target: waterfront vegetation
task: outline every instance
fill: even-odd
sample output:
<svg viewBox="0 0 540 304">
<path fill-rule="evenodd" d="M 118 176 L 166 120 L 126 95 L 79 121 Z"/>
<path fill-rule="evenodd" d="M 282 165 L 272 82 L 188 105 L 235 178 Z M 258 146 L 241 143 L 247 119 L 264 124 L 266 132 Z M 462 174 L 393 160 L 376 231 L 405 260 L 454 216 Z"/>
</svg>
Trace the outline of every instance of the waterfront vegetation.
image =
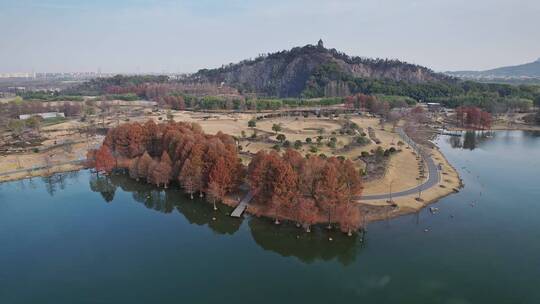
<svg viewBox="0 0 540 304">
<path fill-rule="evenodd" d="M 124 124 L 110 130 L 101 148 L 89 152 L 88 158 L 97 171 L 109 173 L 117 169 L 127 170 L 132 178 L 160 186 L 168 187 L 172 183 L 180 185 L 185 192 L 192 197 L 197 193 L 201 196 L 205 193 L 206 200 L 216 206 L 216 202 L 224 202 L 230 194 L 237 193 L 239 186 L 246 182 L 255 196 L 253 209 L 254 213 L 279 220 L 292 220 L 303 225 L 308 231 L 311 225 L 318 223 L 338 223 L 341 230 L 349 234 L 360 228 L 361 220 L 359 209 L 352 205 L 352 200 L 358 198 L 362 189 L 360 172 L 356 169 L 351 161 L 341 158 L 310 155 L 306 157 L 289 148 L 282 156 L 276 152 L 259 151 L 246 168 L 239 158 L 237 144 L 233 137 L 219 132 L 215 135 L 206 135 L 198 124 L 180 122 L 176 123 L 156 124 L 151 120 L 144 124 L 134 123 Z"/>
</svg>

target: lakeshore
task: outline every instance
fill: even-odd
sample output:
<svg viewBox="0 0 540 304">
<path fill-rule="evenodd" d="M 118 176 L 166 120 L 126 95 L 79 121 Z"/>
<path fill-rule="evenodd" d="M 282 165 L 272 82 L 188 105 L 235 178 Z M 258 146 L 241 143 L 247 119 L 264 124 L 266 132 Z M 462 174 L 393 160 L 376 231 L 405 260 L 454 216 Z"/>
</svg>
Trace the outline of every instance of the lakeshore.
<svg viewBox="0 0 540 304">
<path fill-rule="evenodd" d="M 371 140 L 367 145 L 353 146 L 351 137 L 341 133 L 343 129 L 343 118 L 325 117 L 306 117 L 289 115 L 295 111 L 281 112 L 278 116 L 271 112 L 251 113 L 172 111 L 172 118 L 162 111 L 154 111 L 143 107 L 137 116 L 107 117 L 101 122 L 104 127 L 113 127 L 123 120 L 142 123 L 150 118 L 157 123 L 168 119 L 199 124 L 205 133 L 214 134 L 221 131 L 239 138 L 242 159 L 245 165 L 256 152 L 263 150 L 272 150 L 280 141 L 273 129 L 276 124 L 282 127 L 278 134 L 283 134 L 289 143 L 299 141 L 304 144 L 297 150 L 304 155 L 310 153 L 313 146 L 305 143 L 308 138 L 336 138 L 336 147 L 332 148 L 325 145 L 316 145 L 317 153 L 350 158 L 358 168 L 364 168 L 365 164 L 358 156 L 364 151 L 372 151 L 379 146 L 383 149 L 398 148 L 401 152 L 391 155 L 383 171 L 364 181 L 361 195 L 367 197 L 382 196 L 378 199 L 361 199 L 355 202 L 365 215 L 364 220 L 370 222 L 398 217 L 406 214 L 415 213 L 440 199 L 459 191 L 463 185 L 458 172 L 436 146 L 424 147 L 438 168 L 438 180 L 428 188 L 412 193 L 411 189 L 417 188 L 430 178 L 428 172 L 425 161 L 408 145 L 398 146 L 399 136 L 392 125 L 387 123 L 381 126 L 377 118 L 352 116 L 348 119 L 363 130 L 372 130 L 373 136 L 378 142 Z M 44 142 L 43 152 L 36 152 L 17 154 L 0 157 L 0 172 L 13 172 L 9 174 L 0 174 L 0 182 L 42 176 L 49 176 L 56 173 L 80 170 L 85 168 L 84 162 L 88 149 L 98 147 L 104 139 L 99 135 L 72 137 L 79 130 L 89 127 L 79 122 L 68 121 L 60 124 L 45 127 L 42 132 L 47 132 L 51 138 L 67 138 L 74 142 L 68 150 L 60 144 L 55 148 L 56 140 L 49 139 Z M 536 130 L 537 127 L 514 123 L 510 127 L 506 124 L 496 123 L 493 129 L 517 130 Z M 234 207 L 246 193 L 235 193 L 224 198 L 222 203 Z M 248 206 L 247 213 L 260 215 L 262 211 L 252 206 Z M 451 127 L 448 131 L 465 131 L 465 128 Z M 256 125 L 252 127 L 248 125 L 251 120 L 256 120 Z M 398 195 L 394 194 L 409 191 L 408 195 Z M 336 111 L 340 108 L 332 107 L 327 110 Z M 316 222 L 324 222 L 325 218 L 321 217 Z"/>
<path fill-rule="evenodd" d="M 336 153 L 352 159 L 356 166 L 362 167 L 363 162 L 356 158 L 363 151 L 372 151 L 379 146 L 386 150 L 395 147 L 402 151 L 391 156 L 383 172 L 379 176 L 364 183 L 362 194 L 368 196 L 388 194 L 390 185 L 394 193 L 406 191 L 424 183 L 430 176 L 418 172 L 427 172 L 426 164 L 409 145 L 398 146 L 397 143 L 402 140 L 390 124 L 380 127 L 378 119 L 352 117 L 351 121 L 364 130 L 371 129 L 373 137 L 378 140 L 378 144 L 372 141 L 366 145 L 344 149 L 351 141 L 350 136 L 337 134 L 343 124 L 339 119 L 327 118 L 312 118 L 283 116 L 260 120 L 255 128 L 248 127 L 248 122 L 257 116 L 251 114 L 235 113 L 231 114 L 215 113 L 211 114 L 185 111 L 176 111 L 173 120 L 199 123 L 203 131 L 214 134 L 220 131 L 230 133 L 240 139 L 243 153 L 254 154 L 261 150 L 270 150 L 278 141 L 272 128 L 276 125 L 284 126 L 280 132 L 290 141 L 300 140 L 303 142 L 308 138 L 336 136 L 337 140 L 336 151 L 324 145 L 317 147 L 320 153 L 331 155 Z M 412 194 L 404 196 L 394 196 L 391 202 L 388 198 L 380 200 L 362 200 L 355 202 L 363 210 L 368 210 L 365 221 L 373 221 L 414 212 L 439 199 L 453 192 L 460 187 L 459 176 L 438 149 L 429 149 L 429 154 L 441 169 L 439 181 L 434 185 L 420 192 L 421 199 L 417 199 L 419 194 Z M 0 160 L 0 165 L 4 171 L 14 170 L 19 172 L 0 176 L 0 180 L 5 181 L 38 176 L 47 176 L 55 173 L 78 170 L 84 168 L 83 162 L 55 165 L 55 161 L 60 163 L 75 161 L 85 155 L 89 147 L 96 147 L 104 137 L 91 137 L 88 142 L 73 145 L 71 151 L 65 151 L 61 147 L 47 150 L 47 155 L 55 155 L 56 159 L 47 160 L 42 153 L 34 153 L 8 156 Z M 131 121 L 138 121 L 142 122 L 146 119 L 153 119 L 156 123 L 166 118 L 164 114 L 147 112 L 147 115 L 131 118 Z M 246 193 L 236 193 L 225 198 L 222 203 L 235 206 Z M 73 132 L 69 129 L 81 127 L 68 122 L 55 127 L 54 130 L 62 130 L 63 134 Z M 248 132 L 257 132 L 263 136 L 260 140 L 254 140 L 245 135 Z M 309 144 L 299 149 L 300 153 L 305 154 L 310 152 Z M 250 206 L 246 212 L 260 214 L 260 210 Z M 48 163 L 50 167 L 39 170 L 31 169 Z M 107 126 L 117 123 L 112 119 L 104 122 Z M 17 162 L 27 168 L 15 168 Z M 249 154 L 240 154 L 243 159 Z M 325 218 L 321 218 L 316 222 L 323 222 Z"/>
</svg>

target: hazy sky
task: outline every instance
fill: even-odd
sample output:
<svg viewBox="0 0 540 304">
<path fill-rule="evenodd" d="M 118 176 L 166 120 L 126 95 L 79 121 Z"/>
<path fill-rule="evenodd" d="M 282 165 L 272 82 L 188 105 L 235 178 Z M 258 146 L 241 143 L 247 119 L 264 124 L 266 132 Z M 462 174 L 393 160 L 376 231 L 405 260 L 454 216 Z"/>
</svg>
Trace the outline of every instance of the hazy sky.
<svg viewBox="0 0 540 304">
<path fill-rule="evenodd" d="M 395 58 L 427 66 L 435 70 L 483 69 L 532 61 L 540 57 L 540 0 L 379 0 L 375 1 L 349 0 L 184 0 L 0 0 L 0 72 L 37 71 L 97 71 L 98 67 L 104 72 L 192 72 L 204 67 L 216 67 L 222 64 L 255 57 L 260 53 L 272 52 L 316 42 L 321 37 L 327 46 L 354 55 L 370 57 Z"/>
</svg>

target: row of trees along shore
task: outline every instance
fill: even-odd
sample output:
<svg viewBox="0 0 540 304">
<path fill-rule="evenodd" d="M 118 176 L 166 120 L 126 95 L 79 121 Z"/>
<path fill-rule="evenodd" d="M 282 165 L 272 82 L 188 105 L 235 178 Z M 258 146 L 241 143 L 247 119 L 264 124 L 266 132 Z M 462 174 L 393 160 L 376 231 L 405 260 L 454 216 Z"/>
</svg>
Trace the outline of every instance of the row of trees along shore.
<svg viewBox="0 0 540 304">
<path fill-rule="evenodd" d="M 334 157 L 324 158 L 317 156 L 303 157 L 299 152 L 288 149 L 281 155 L 274 151 L 268 153 L 262 150 L 258 152 L 250 163 L 248 169 L 248 179 L 252 190 L 255 194 L 254 198 L 256 205 L 255 212 L 274 217 L 278 223 L 279 218 L 293 219 L 302 224 L 309 230 L 310 225 L 319 222 L 338 223 L 342 231 L 350 233 L 354 230 L 358 230 L 361 221 L 359 209 L 352 202 L 355 197 L 359 195 L 362 189 L 362 183 L 359 172 L 355 168 L 351 161 Z"/>
<path fill-rule="evenodd" d="M 91 153 L 90 159 L 95 159 L 95 166 L 98 171 L 110 172 L 115 168 L 121 168 L 128 169 L 131 177 L 137 179 L 142 179 L 149 183 L 166 187 L 173 181 L 178 182 L 190 196 L 197 192 L 206 192 L 208 198 L 215 202 L 224 198 L 227 193 L 236 191 L 244 175 L 244 169 L 239 158 L 235 142 L 233 138 L 220 132 L 215 135 L 208 135 L 203 133 L 199 125 L 186 123 L 178 123 L 156 124 L 151 120 L 144 124 L 134 123 L 124 124 L 110 130 L 107 135 L 101 148 Z"/>
<path fill-rule="evenodd" d="M 362 188 L 360 173 L 350 160 L 312 156 L 304 157 L 296 151 L 288 150 L 281 154 L 274 151 L 269 153 L 262 151 L 255 155 L 247 168 L 241 163 L 235 138 L 219 132 L 215 135 L 205 134 L 197 123 L 175 122 L 157 124 L 150 120 L 145 123 L 127 123 L 109 130 L 103 144 L 99 149 L 90 151 L 88 157 L 89 165 L 95 167 L 97 171 L 109 173 L 118 168 L 128 170 L 130 177 L 160 186 L 167 187 L 172 183 L 177 183 L 192 199 L 196 192 L 216 207 L 216 203 L 225 199 L 228 194 L 237 192 L 240 185 L 246 181 L 255 195 L 250 210 L 258 216 L 265 216 L 277 220 L 292 220 L 302 225 L 309 231 L 311 225 L 318 223 L 338 223 L 341 230 L 348 233 L 359 229 L 361 222 L 360 210 L 352 202 L 353 198 L 360 195 Z"/>
<path fill-rule="evenodd" d="M 491 128 L 492 122 L 492 117 L 490 113 L 482 110 L 480 108 L 472 106 L 461 106 L 456 109 L 456 115 L 457 125 L 463 127 L 479 129 L 485 130 Z"/>
</svg>

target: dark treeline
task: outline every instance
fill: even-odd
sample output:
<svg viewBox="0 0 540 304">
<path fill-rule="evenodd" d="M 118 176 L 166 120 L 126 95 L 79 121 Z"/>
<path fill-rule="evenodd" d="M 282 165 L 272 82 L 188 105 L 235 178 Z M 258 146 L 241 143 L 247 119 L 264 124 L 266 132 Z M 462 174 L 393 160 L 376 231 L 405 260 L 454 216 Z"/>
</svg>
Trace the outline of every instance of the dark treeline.
<svg viewBox="0 0 540 304">
<path fill-rule="evenodd" d="M 116 168 L 127 169 L 132 178 L 165 187 L 174 182 L 180 185 L 191 197 L 197 192 L 202 196 L 206 192 L 206 199 L 215 205 L 218 201 L 223 201 L 228 194 L 235 192 L 244 181 L 246 170 L 240 160 L 235 140 L 230 136 L 220 132 L 215 135 L 205 134 L 197 124 L 179 122 L 175 123 L 156 124 L 151 120 L 144 124 L 134 123 L 123 124 L 109 131 L 102 146 L 97 150 L 89 152 L 90 165 L 102 172 L 110 172 Z M 359 228 L 361 220 L 359 210 L 351 201 L 360 194 L 362 188 L 360 174 L 354 167 L 351 161 L 332 157 L 327 159 L 316 156 L 305 158 L 293 150 L 287 150 L 284 154 L 259 152 L 248 166 L 248 182 L 255 195 L 255 203 L 254 212 L 277 219 L 288 219 L 302 224 L 308 229 L 311 224 L 324 222 L 337 223 L 344 232 L 350 232 Z"/>
<path fill-rule="evenodd" d="M 135 87 L 147 83 L 165 83 L 169 81 L 169 77 L 165 76 L 141 75 L 126 76 L 122 75 L 117 75 L 113 77 L 103 78 L 96 78 L 77 86 L 66 89 L 63 93 L 67 95 L 92 96 L 103 95 L 107 90 L 107 88 L 115 86 L 120 87 Z"/>
<path fill-rule="evenodd" d="M 154 100 L 163 106 L 179 110 L 184 108 L 197 109 L 260 110 L 271 110 L 287 107 L 312 106 L 324 106 L 338 104 L 344 102 L 342 97 L 326 97 L 330 93 L 344 96 L 357 94 L 403 96 L 411 99 L 402 99 L 410 105 L 409 100 L 428 102 L 438 102 L 447 107 L 454 108 L 461 106 L 476 106 L 493 113 L 501 113 L 510 110 L 526 111 L 534 105 L 540 105 L 540 86 L 526 85 L 515 86 L 506 84 L 484 83 L 454 80 L 422 83 L 416 83 L 386 79 L 378 79 L 356 78 L 344 72 L 335 64 L 322 64 L 313 74 L 307 82 L 301 98 L 293 98 L 281 99 L 274 98 L 260 99 L 251 99 L 239 94 L 206 94 L 206 96 L 196 96 L 185 93 L 185 86 L 178 83 L 170 82 L 167 77 L 147 76 L 118 76 L 91 81 L 78 87 L 70 89 L 62 94 L 83 94 L 104 95 L 114 99 L 129 100 L 141 99 Z M 216 90 L 209 84 L 207 90 Z"/>
<path fill-rule="evenodd" d="M 346 91 L 353 94 L 360 93 L 371 95 L 376 94 L 407 96 L 419 101 L 430 102 L 440 102 L 445 106 L 454 108 L 463 105 L 477 106 L 489 111 L 500 109 L 523 107 L 527 104 L 531 107 L 533 103 L 540 104 L 540 86 L 526 85 L 516 86 L 505 84 L 453 80 L 436 82 L 416 83 L 386 79 L 376 79 L 356 78 L 342 71 L 338 65 L 331 63 L 320 66 L 310 78 L 302 95 L 308 98 L 324 96 L 329 85 L 346 87 Z"/>
<path fill-rule="evenodd" d="M 57 91 L 24 91 L 17 94 L 26 100 L 30 100 L 51 101 L 83 101 L 83 97 L 76 95 L 66 95 Z"/>
<path fill-rule="evenodd" d="M 213 110 L 223 109 L 230 110 L 255 110 L 259 111 L 264 110 L 275 110 L 285 108 L 311 107 L 324 106 L 330 106 L 344 103 L 344 99 L 340 97 L 311 99 L 296 99 L 292 98 L 282 99 L 274 98 L 276 99 L 258 99 L 228 98 L 208 96 L 198 100 L 191 99 L 188 107 L 195 108 Z"/>
<path fill-rule="evenodd" d="M 116 99 L 128 101 L 142 99 L 156 101 L 160 106 L 177 110 L 191 109 L 212 110 L 274 110 L 287 107 L 329 106 L 343 103 L 343 97 L 309 99 L 291 98 L 284 99 L 276 98 L 246 98 L 234 91 L 219 88 L 210 84 L 206 85 L 198 85 L 182 84 L 168 81 L 163 77 L 119 76 L 111 78 L 104 78 L 93 80 L 88 83 L 70 89 L 66 92 L 76 94 L 93 93 L 93 95 L 103 95 L 105 99 Z M 197 90 L 208 93 L 197 96 L 185 93 L 187 90 Z M 227 94 L 217 94 L 224 90 Z M 90 86 L 93 91 L 87 91 Z"/>
<path fill-rule="evenodd" d="M 447 107 L 454 108 L 462 106 L 470 106 L 479 107 L 494 114 L 504 113 L 509 111 L 518 112 L 527 112 L 535 105 L 540 107 L 540 94 L 538 93 L 515 94 L 507 96 L 502 96 L 498 93 L 493 92 L 489 93 L 480 93 L 476 92 L 474 93 L 450 97 L 440 97 L 431 99 L 432 102 L 438 102 Z"/>
</svg>

